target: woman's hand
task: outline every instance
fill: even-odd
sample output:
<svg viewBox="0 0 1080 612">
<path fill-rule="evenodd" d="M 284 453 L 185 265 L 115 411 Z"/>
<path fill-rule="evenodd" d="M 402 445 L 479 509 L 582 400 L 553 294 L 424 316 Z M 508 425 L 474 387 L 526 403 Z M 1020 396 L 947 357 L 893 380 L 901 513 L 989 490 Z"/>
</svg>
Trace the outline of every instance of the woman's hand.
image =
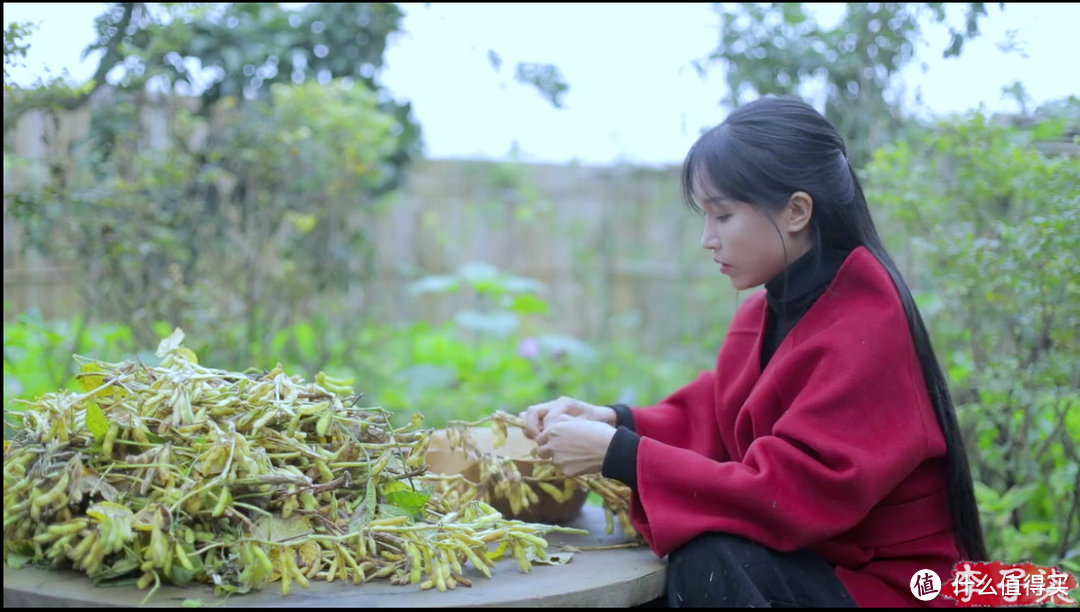
<svg viewBox="0 0 1080 612">
<path fill-rule="evenodd" d="M 537 454 L 542 459 L 550 459 L 566 476 L 600 473 L 608 447 L 616 431 L 612 425 L 594 420 L 563 415 L 548 419 L 548 425 L 536 440 L 538 444 Z"/>
<path fill-rule="evenodd" d="M 545 430 L 547 424 L 555 422 L 559 417 L 564 416 L 602 422 L 614 427 L 615 421 L 615 410 L 609 407 L 597 406 L 568 397 L 564 396 L 555 400 L 531 406 L 518 415 L 524 422 L 524 434 L 528 439 L 536 440 L 538 435 Z"/>
</svg>

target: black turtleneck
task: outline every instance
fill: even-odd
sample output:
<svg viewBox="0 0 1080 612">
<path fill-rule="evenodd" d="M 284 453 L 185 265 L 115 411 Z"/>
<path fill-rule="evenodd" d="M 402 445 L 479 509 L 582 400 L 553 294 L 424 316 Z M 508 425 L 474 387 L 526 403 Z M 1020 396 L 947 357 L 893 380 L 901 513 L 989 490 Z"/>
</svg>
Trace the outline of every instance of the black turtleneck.
<svg viewBox="0 0 1080 612">
<path fill-rule="evenodd" d="M 817 251 L 813 250 L 801 256 L 765 285 L 768 308 L 762 345 L 760 367 L 764 368 L 788 333 L 830 284 L 848 254 L 842 251 L 825 249 L 819 257 Z"/>
<path fill-rule="evenodd" d="M 847 256 L 849 252 L 825 249 L 819 257 L 816 250 L 812 250 L 791 263 L 778 275 L 765 284 L 766 292 L 767 312 L 761 354 L 761 369 L 765 367 L 783 340 L 801 317 L 824 292 L 831 282 Z M 615 410 L 617 431 L 607 450 L 602 468 L 602 476 L 618 479 L 632 488 L 636 488 L 636 457 L 640 437 L 634 430 L 633 416 L 628 406 L 620 404 L 610 406 Z"/>
</svg>

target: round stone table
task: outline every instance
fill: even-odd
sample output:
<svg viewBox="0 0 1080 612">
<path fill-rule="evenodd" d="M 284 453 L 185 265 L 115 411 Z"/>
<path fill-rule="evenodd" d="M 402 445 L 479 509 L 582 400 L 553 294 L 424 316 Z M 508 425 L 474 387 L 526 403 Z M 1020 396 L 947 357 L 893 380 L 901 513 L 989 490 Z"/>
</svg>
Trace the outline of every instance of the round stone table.
<svg viewBox="0 0 1080 612">
<path fill-rule="evenodd" d="M 280 594 L 280 583 L 274 583 L 259 591 L 230 597 L 223 605 L 233 607 L 626 607 L 647 602 L 661 595 L 664 589 L 666 561 L 659 559 L 646 546 L 576 552 L 570 562 L 562 566 L 534 565 L 530 573 L 522 574 L 515 559 L 508 556 L 496 562 L 491 579 L 487 579 L 469 564 L 465 566 L 465 575 L 474 585 L 441 592 L 436 589 L 424 591 L 415 585 L 394 586 L 382 579 L 359 585 L 311 580 L 309 589 L 295 584 L 288 595 Z M 147 591 L 140 591 L 133 586 L 94 587 L 86 575 L 73 571 L 51 571 L 28 567 L 17 570 L 4 566 L 4 607 L 68 607 L 139 606 Z M 551 533 L 547 536 L 549 553 L 559 553 L 564 545 L 579 547 L 608 546 L 625 542 L 617 522 L 612 536 L 605 535 L 605 520 L 600 507 L 586 505 L 577 519 L 567 526 L 588 529 L 589 535 Z M 146 606 L 179 606 L 186 600 L 201 600 L 204 605 L 220 603 L 210 586 L 190 585 L 186 587 L 162 586 Z"/>
</svg>

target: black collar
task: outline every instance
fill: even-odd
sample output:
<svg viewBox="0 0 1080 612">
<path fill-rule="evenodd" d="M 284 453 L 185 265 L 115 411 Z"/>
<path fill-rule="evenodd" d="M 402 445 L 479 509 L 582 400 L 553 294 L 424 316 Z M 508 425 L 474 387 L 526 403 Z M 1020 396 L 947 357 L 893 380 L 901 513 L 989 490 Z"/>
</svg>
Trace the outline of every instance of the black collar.
<svg viewBox="0 0 1080 612">
<path fill-rule="evenodd" d="M 843 251 L 828 249 L 820 250 L 812 249 L 790 264 L 779 274 L 766 284 L 766 301 L 773 312 L 783 318 L 798 317 L 807 310 L 829 285 L 845 259 L 848 253 Z"/>
</svg>

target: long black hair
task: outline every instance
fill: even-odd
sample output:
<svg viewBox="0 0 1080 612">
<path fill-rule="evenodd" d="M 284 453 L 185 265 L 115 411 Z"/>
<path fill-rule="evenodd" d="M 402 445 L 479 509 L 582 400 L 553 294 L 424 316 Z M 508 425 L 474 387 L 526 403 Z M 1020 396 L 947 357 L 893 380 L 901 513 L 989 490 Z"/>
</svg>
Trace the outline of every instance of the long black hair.
<svg viewBox="0 0 1080 612">
<path fill-rule="evenodd" d="M 860 184 L 847 157 L 844 142 L 832 124 L 807 103 L 790 97 L 766 96 L 736 109 L 719 125 L 704 133 L 689 150 L 682 168 L 683 195 L 688 206 L 700 212 L 692 191 L 700 172 L 721 196 L 767 210 L 780 210 L 795 191 L 804 191 L 814 200 L 811 218 L 812 248 L 819 259 L 825 248 L 846 252 L 863 245 L 888 272 L 898 292 L 939 425 L 947 445 L 949 508 L 961 554 L 971 560 L 985 560 L 987 555 L 966 454 L 946 380 L 933 349 L 927 330 L 906 284 L 879 237 Z"/>
</svg>

